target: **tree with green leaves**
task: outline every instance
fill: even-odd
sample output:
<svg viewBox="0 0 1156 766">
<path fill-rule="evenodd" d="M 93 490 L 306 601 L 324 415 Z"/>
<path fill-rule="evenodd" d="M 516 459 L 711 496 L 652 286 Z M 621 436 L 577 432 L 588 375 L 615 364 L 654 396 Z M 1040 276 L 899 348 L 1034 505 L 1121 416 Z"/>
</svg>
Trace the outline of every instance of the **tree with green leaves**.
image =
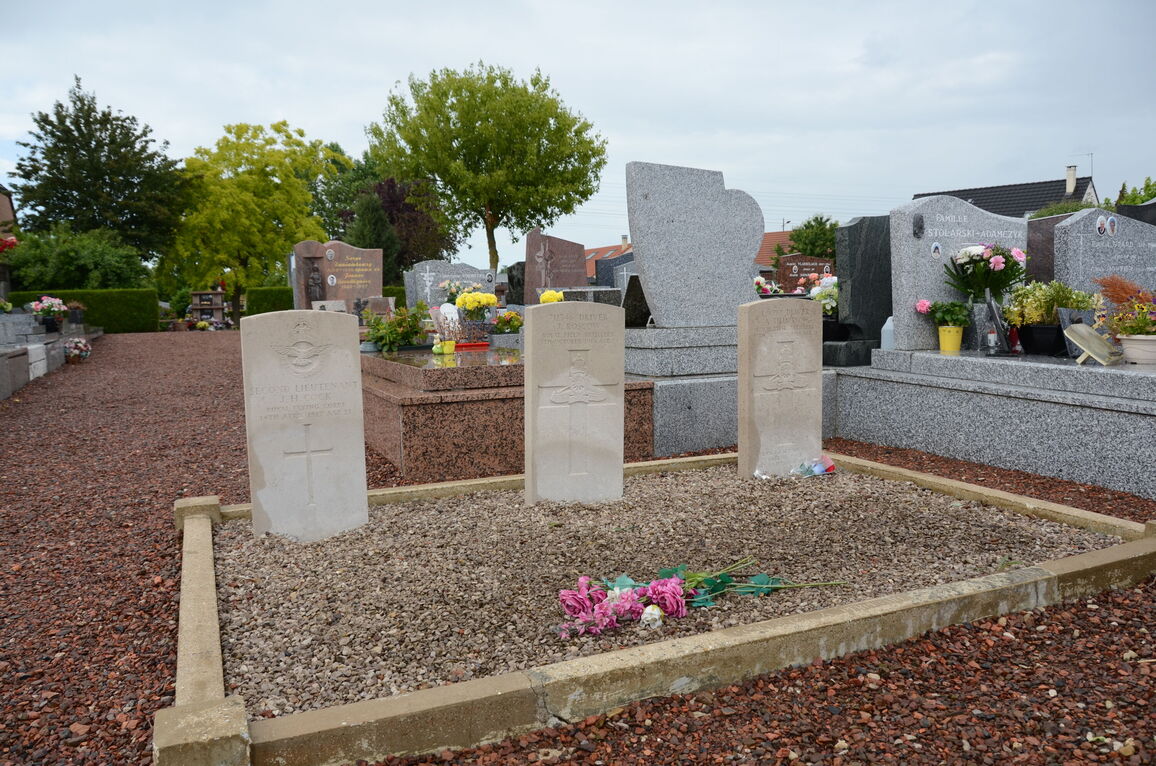
<svg viewBox="0 0 1156 766">
<path fill-rule="evenodd" d="M 791 231 L 789 252 L 802 254 L 811 257 L 835 259 L 836 255 L 836 234 L 839 224 L 826 215 L 816 214 Z M 776 250 L 780 256 L 787 253 L 779 252 L 782 246 L 777 246 Z"/>
<path fill-rule="evenodd" d="M 75 233 L 98 229 L 116 233 L 124 243 L 135 249 L 145 261 L 169 247 L 186 205 L 186 185 L 179 164 L 166 155 L 167 142 L 156 144 L 149 126 L 139 124 L 137 118 L 97 106 L 96 94 L 83 92 L 79 76 L 68 93 L 68 104 L 56 102 L 51 113 L 39 112 L 32 116 L 35 126 L 29 142 L 16 142 L 28 152 L 18 160 L 13 175 L 22 181 L 12 185 L 19 198 L 20 221 L 25 231 L 46 232 L 59 223 L 67 223 Z"/>
<path fill-rule="evenodd" d="M 185 163 L 193 182 L 195 204 L 183 222 L 176 239 L 176 264 L 164 264 L 168 269 L 177 269 L 192 286 L 204 286 L 222 279 L 230 286 L 234 319 L 239 319 L 241 294 L 245 287 L 265 284 L 267 280 L 284 274 L 286 256 L 297 242 L 309 239 L 325 240 L 325 234 L 317 217 L 312 212 L 311 184 L 317 177 L 334 173 L 333 151 L 317 140 L 306 142 L 303 131 L 291 129 L 285 120 L 266 127 L 244 124 L 228 125 L 213 149 L 199 148 Z"/>
<path fill-rule="evenodd" d="M 310 188 L 313 200 L 312 211 L 319 218 L 327 235 L 322 240 L 344 240 L 347 227 L 352 220 L 352 208 L 359 195 L 379 179 L 372 168 L 362 161 L 348 156 L 337 142 L 330 142 L 324 146 L 331 152 L 328 161 L 332 172 L 320 174 L 311 181 Z"/>
<path fill-rule="evenodd" d="M 1110 199 L 1104 202 L 1115 205 L 1119 205 L 1123 204 L 1134 205 L 1140 204 L 1156 198 L 1156 184 L 1151 177 L 1146 177 L 1142 187 L 1133 187 L 1129 189 L 1126 182 L 1122 183 L 1121 189 L 1113 204 Z"/>
<path fill-rule="evenodd" d="M 107 289 L 140 287 L 149 273 L 135 249 L 123 243 L 117 234 L 104 228 L 83 232 L 74 232 L 68 223 L 57 223 L 46 232 L 26 232 L 21 235 L 20 244 L 9 253 L 9 264 L 15 289 L 26 290 L 73 289 Z"/>
<path fill-rule="evenodd" d="M 503 226 L 513 235 L 540 226 L 545 227 L 572 211 L 597 191 L 600 173 L 606 163 L 605 142 L 582 116 L 566 108 L 546 77 L 536 70 L 528 82 L 516 80 L 510 70 L 479 63 L 463 72 L 448 69 L 432 72 L 428 80 L 409 78 L 408 91 L 390 94 L 381 124 L 373 123 L 366 129 L 370 140 L 368 156 L 393 178 L 427 180 L 431 194 L 425 202 L 437 201 L 439 207 L 427 209 L 444 220 L 458 240 L 479 224 L 485 228 L 491 268 L 497 268 L 499 260 L 494 231 Z"/>
<path fill-rule="evenodd" d="M 361 248 L 378 248 L 382 250 L 382 270 L 383 286 L 398 284 L 401 278 L 401 272 L 398 266 L 396 257 L 400 247 L 400 242 L 376 194 L 366 193 L 357 198 L 353 208 L 354 218 L 348 229 L 345 241 L 349 244 Z"/>
</svg>

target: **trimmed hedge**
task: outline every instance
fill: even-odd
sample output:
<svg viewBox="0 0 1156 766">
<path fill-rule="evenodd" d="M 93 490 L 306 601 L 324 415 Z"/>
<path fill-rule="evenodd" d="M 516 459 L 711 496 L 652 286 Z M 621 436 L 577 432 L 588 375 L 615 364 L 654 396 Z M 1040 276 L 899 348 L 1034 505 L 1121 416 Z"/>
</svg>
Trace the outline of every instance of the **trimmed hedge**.
<svg viewBox="0 0 1156 766">
<path fill-rule="evenodd" d="M 382 297 L 395 297 L 395 306 L 406 306 L 405 286 L 384 286 L 382 289 Z"/>
<path fill-rule="evenodd" d="M 288 286 L 274 286 L 272 287 L 254 287 L 246 290 L 246 315 L 251 316 L 269 312 L 293 310 L 293 288 Z"/>
<path fill-rule="evenodd" d="M 78 301 L 86 306 L 85 324 L 102 327 L 105 333 L 158 332 L 159 313 L 158 296 L 155 288 L 143 289 L 120 289 L 98 290 L 70 289 L 35 291 L 13 291 L 7 299 L 15 306 L 22 306 L 47 294 L 67 302 Z"/>
</svg>

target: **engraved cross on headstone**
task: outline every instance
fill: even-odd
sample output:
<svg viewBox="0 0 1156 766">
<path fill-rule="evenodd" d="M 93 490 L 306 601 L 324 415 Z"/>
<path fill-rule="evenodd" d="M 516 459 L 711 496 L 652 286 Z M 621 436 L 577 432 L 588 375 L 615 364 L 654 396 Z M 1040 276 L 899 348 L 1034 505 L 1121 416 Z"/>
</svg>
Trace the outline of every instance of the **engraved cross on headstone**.
<svg viewBox="0 0 1156 766">
<path fill-rule="evenodd" d="M 552 403 L 567 406 L 569 419 L 568 432 L 568 475 L 573 476 L 583 475 L 589 473 L 589 455 L 587 433 L 588 422 L 590 415 L 587 411 L 589 403 L 604 402 L 608 397 L 607 391 L 601 389 L 615 384 L 602 384 L 593 379 L 587 371 L 588 349 L 570 350 L 571 366 L 567 374 L 566 384 L 551 393 L 548 400 Z"/>
<path fill-rule="evenodd" d="M 772 372 L 762 375 L 754 375 L 758 389 L 764 391 L 773 391 L 803 388 L 804 384 L 799 378 L 799 371 L 797 363 L 798 356 L 794 339 L 776 340 L 771 356 L 772 362 Z"/>
<path fill-rule="evenodd" d="M 310 433 L 311 423 L 304 422 L 304 449 L 292 451 L 288 450 L 283 451 L 284 457 L 305 457 L 305 466 L 307 487 L 308 507 L 315 507 L 313 484 L 313 456 L 333 453 L 333 447 L 313 449 L 311 444 Z"/>
<path fill-rule="evenodd" d="M 425 301 L 428 305 L 432 303 L 432 287 L 435 277 L 435 275 L 430 271 L 431 267 L 427 262 L 424 267 L 424 271 L 422 274 L 422 279 L 424 286 Z"/>
</svg>

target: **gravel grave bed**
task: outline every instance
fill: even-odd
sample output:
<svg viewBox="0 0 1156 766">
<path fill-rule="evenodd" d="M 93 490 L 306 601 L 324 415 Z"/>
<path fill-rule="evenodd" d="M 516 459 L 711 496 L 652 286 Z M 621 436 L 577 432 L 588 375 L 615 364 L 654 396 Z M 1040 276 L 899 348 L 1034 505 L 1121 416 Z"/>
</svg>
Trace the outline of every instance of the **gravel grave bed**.
<svg viewBox="0 0 1156 766">
<path fill-rule="evenodd" d="M 544 503 L 526 508 L 521 491 L 497 491 L 372 508 L 368 526 L 325 541 L 302 545 L 274 535 L 253 536 L 248 521 L 218 527 L 215 550 L 226 682 L 231 692 L 243 695 L 252 716 L 282 715 L 518 670 L 591 654 L 828 607 L 1023 566 L 1118 544 L 1119 539 L 940 495 L 913 485 L 844 472 L 811 479 L 740 480 L 733 465 L 708 469 L 627 478 L 624 500 L 596 505 Z M 784 590 L 763 599 L 726 594 L 714 608 L 698 609 L 653 631 L 634 623 L 604 635 L 561 639 L 554 630 L 565 618 L 556 599 L 559 588 L 574 588 L 578 576 L 653 578 L 661 568 L 686 563 L 694 571 L 719 569 L 749 554 L 761 562 L 757 569 L 796 583 L 845 580 L 847 585 Z"/>
</svg>

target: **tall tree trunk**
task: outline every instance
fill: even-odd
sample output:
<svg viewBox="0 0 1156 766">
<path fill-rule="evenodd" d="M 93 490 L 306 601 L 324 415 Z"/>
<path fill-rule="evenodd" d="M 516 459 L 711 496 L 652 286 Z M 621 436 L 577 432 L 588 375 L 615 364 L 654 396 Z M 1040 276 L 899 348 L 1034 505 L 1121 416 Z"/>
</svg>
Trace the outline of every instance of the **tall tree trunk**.
<svg viewBox="0 0 1156 766">
<path fill-rule="evenodd" d="M 496 246 L 496 241 L 494 232 L 496 225 L 496 219 L 487 204 L 484 213 L 484 224 L 486 232 L 489 256 L 489 267 L 496 271 L 498 267 L 499 258 Z"/>
<path fill-rule="evenodd" d="M 231 313 L 234 324 L 235 327 L 239 327 L 239 323 L 241 315 L 241 288 L 239 284 L 235 284 L 231 300 Z"/>
</svg>

